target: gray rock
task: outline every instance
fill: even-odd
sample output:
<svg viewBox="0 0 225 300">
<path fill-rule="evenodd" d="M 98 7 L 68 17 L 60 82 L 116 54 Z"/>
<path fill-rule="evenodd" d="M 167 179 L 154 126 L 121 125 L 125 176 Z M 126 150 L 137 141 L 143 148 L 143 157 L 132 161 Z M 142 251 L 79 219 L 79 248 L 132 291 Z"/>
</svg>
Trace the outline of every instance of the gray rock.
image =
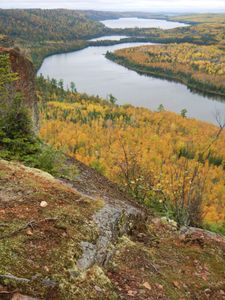
<svg viewBox="0 0 225 300">
<path fill-rule="evenodd" d="M 82 271 L 86 270 L 96 263 L 101 266 L 105 266 L 109 261 L 115 250 L 115 245 L 119 237 L 129 232 L 135 223 L 139 220 L 144 218 L 143 212 L 129 203 L 125 203 L 118 200 L 113 203 L 106 203 L 103 208 L 94 215 L 93 220 L 97 225 L 99 229 L 99 236 L 95 244 L 87 242 L 82 242 L 81 245 L 83 252 L 82 257 L 78 260 L 77 265 L 78 269 Z"/>
</svg>

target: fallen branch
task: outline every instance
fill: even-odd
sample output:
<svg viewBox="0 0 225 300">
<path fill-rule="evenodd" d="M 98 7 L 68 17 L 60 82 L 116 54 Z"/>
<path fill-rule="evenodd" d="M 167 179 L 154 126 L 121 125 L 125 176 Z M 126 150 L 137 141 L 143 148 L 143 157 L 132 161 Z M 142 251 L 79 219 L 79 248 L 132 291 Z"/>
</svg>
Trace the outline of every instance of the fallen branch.
<svg viewBox="0 0 225 300">
<path fill-rule="evenodd" d="M 21 232 L 21 231 L 25 230 L 30 227 L 31 228 L 33 229 L 35 224 L 36 224 L 35 221 L 30 221 L 30 222 L 14 231 L 11 233 L 1 236 L 0 239 L 2 239 L 14 236 Z"/>
<path fill-rule="evenodd" d="M 39 221 L 35 221 L 33 220 L 29 222 L 23 226 L 12 232 L 8 234 L 1 236 L 0 239 L 2 239 L 12 237 L 29 228 L 34 229 L 34 227 L 37 227 L 38 225 L 39 224 L 50 221 L 55 221 L 58 219 L 56 218 L 46 218 L 44 219 Z"/>
<path fill-rule="evenodd" d="M 11 274 L 4 274 L 6 275 L 0 274 L 0 280 L 3 279 L 12 280 L 23 283 L 31 283 L 37 280 L 38 280 L 45 286 L 50 286 L 52 287 L 57 285 L 57 282 L 53 280 L 47 279 L 38 279 L 39 277 L 39 275 L 35 275 L 31 277 L 31 279 L 20 277 L 15 276 Z M 0 291 L 0 295 L 2 293 L 13 293 L 17 291 L 10 292 L 6 291 Z"/>
<path fill-rule="evenodd" d="M 15 281 L 28 283 L 32 280 L 26 278 L 22 278 L 9 274 L 5 275 L 0 275 L 0 279 L 6 279 L 15 280 Z"/>
</svg>

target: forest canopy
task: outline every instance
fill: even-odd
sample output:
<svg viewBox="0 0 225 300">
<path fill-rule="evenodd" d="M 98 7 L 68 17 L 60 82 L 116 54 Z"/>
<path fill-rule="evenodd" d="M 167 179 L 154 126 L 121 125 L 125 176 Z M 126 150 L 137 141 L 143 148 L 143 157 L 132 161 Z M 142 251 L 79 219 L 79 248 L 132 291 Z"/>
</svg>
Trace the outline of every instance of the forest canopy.
<svg viewBox="0 0 225 300">
<path fill-rule="evenodd" d="M 171 44 L 163 45 L 145 46 L 129 48 L 118 50 L 113 53 L 107 53 L 108 58 L 139 72 L 142 72 L 149 75 L 153 75 L 176 80 L 185 83 L 188 87 L 197 89 L 204 92 L 213 93 L 220 95 L 225 96 L 225 52 L 216 46 L 203 46 L 186 43 L 182 44 Z"/>
<path fill-rule="evenodd" d="M 104 25 L 98 22 L 89 19 L 84 16 L 84 14 L 71 10 L 63 10 L 65 9 L 53 10 L 32 9 L 28 10 L 0 10 L 0 32 L 13 38 L 29 41 L 38 42 L 50 40 L 60 41 L 65 40 L 84 39 L 93 35 L 99 34 L 104 31 Z"/>
<path fill-rule="evenodd" d="M 203 122 L 187 119 L 186 114 L 182 111 L 180 116 L 174 113 L 167 112 L 160 108 L 156 113 L 143 108 L 135 108 L 129 105 L 119 106 L 109 100 L 104 101 L 97 97 L 91 97 L 71 91 L 64 91 L 56 80 L 45 81 L 43 77 L 39 77 L 37 81 L 39 99 L 43 103 L 41 137 L 48 143 L 59 149 L 63 149 L 69 156 L 76 158 L 100 172 L 113 181 L 117 183 L 139 201 L 149 207 L 156 206 L 172 217 L 178 200 L 184 199 L 184 207 L 192 196 L 193 202 L 201 196 L 202 214 L 203 222 L 223 227 L 225 208 L 224 204 L 225 168 L 225 133 L 217 127 Z M 199 225 L 196 217 L 189 221 L 193 225 Z M 195 213 L 198 207 L 191 206 Z M 181 218 L 180 214 L 177 218 Z"/>
</svg>

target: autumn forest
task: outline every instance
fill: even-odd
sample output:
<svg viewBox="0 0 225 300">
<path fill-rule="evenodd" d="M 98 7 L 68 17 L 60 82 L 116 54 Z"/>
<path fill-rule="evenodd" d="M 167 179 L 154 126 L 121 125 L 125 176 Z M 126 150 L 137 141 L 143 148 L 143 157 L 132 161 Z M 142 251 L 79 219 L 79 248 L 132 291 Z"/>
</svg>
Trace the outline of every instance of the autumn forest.
<svg viewBox="0 0 225 300">
<path fill-rule="evenodd" d="M 222 128 L 187 118 L 184 111 L 179 115 L 165 111 L 162 105 L 155 113 L 143 108 L 135 108 L 129 105 L 120 106 L 116 104 L 115 99 L 112 95 L 107 101 L 99 98 L 89 96 L 72 91 L 63 91 L 56 81 L 48 81 L 41 77 L 37 80 L 38 94 L 41 101 L 47 101 L 42 105 L 41 114 L 42 123 L 40 135 L 46 142 L 63 151 L 72 157 L 75 157 L 103 174 L 118 184 L 140 202 L 164 215 L 174 218 L 181 224 L 191 224 L 197 226 L 208 226 L 223 231 L 225 207 L 224 203 L 225 173 L 225 133 Z M 223 121 L 218 112 L 218 122 Z"/>
<path fill-rule="evenodd" d="M 83 162 L 119 185 L 121 189 L 133 197 L 137 202 L 160 215 L 176 220 L 179 226 L 189 225 L 207 228 L 225 234 L 225 146 L 224 117 L 220 111 L 215 111 L 216 126 L 189 118 L 185 108 L 178 114 L 166 111 L 162 104 L 156 111 L 151 111 L 146 108 L 118 104 L 116 97 L 110 94 L 108 99 L 80 93 L 76 88 L 76 82 L 67 87 L 62 80 L 40 76 L 36 78 L 36 84 L 40 115 L 40 138 L 47 144 L 69 156 Z M 29 10 L 6 10 L 0 9 L 0 43 L 5 47 L 13 47 L 33 62 L 36 72 L 46 56 L 53 54 L 79 50 L 84 48 L 118 44 L 128 42 L 150 42 L 162 44 L 128 48 L 106 53 L 106 58 L 142 74 L 181 82 L 191 89 L 221 97 L 223 102 L 225 94 L 225 73 L 224 14 L 209 14 L 176 16 L 160 14 L 156 15 L 145 13 L 136 14 L 137 17 L 156 18 L 162 20 L 183 22 L 189 25 L 166 30 L 158 28 L 108 28 L 99 21 L 111 18 L 113 19 L 133 17 L 133 13 L 121 13 L 86 11 L 33 9 Z M 116 35 L 116 34 L 128 36 L 120 41 L 106 40 L 91 42 L 91 38 Z"/>
</svg>

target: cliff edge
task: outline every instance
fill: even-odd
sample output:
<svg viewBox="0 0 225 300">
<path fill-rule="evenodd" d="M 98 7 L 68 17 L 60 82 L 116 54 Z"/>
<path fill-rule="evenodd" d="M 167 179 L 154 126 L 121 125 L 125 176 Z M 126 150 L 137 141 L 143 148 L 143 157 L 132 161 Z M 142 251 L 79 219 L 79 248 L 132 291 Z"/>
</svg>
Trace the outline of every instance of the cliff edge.
<svg viewBox="0 0 225 300">
<path fill-rule="evenodd" d="M 39 130 L 38 129 L 39 118 L 38 117 L 38 102 L 36 93 L 35 88 L 35 73 L 34 68 L 32 62 L 27 59 L 20 51 L 19 49 L 0 47 L 0 54 L 8 54 L 10 59 L 12 71 L 19 75 L 19 79 L 15 82 L 15 86 L 17 91 L 22 93 L 24 101 L 25 106 L 29 108 L 33 122 L 35 131 Z"/>
</svg>

